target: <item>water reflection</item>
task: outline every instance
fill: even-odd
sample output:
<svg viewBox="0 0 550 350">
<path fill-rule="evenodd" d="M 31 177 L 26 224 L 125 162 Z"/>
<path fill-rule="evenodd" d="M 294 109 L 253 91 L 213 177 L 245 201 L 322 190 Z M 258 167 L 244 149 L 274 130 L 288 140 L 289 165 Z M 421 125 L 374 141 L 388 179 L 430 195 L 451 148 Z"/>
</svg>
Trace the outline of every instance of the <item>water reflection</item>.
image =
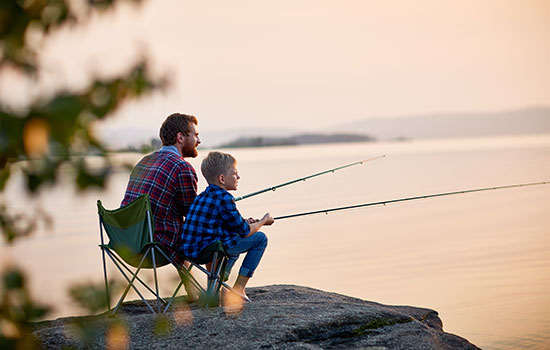
<svg viewBox="0 0 550 350">
<path fill-rule="evenodd" d="M 546 319 L 550 306 L 550 185 L 432 199 L 279 221 L 265 230 L 270 239 L 270 244 L 250 286 L 280 283 L 299 284 L 389 304 L 405 304 L 432 308 L 439 311 L 446 331 L 458 334 L 485 349 L 541 349 L 550 347 L 550 322 Z M 550 135 L 394 143 L 371 143 L 228 150 L 238 159 L 241 178 L 238 196 L 299 177 L 385 153 L 385 159 L 350 168 L 238 202 L 239 210 L 246 216 L 259 216 L 268 210 L 275 216 L 339 206 L 426 194 L 550 179 Z M 2 259 L 13 259 L 27 268 L 37 299 L 57 306 L 55 317 L 77 313 L 67 300 L 65 286 L 74 282 L 93 279 L 101 282 L 102 270 L 98 242 L 98 226 L 95 202 L 99 197 L 108 208 L 118 207 L 123 196 L 128 174 L 115 174 L 105 192 L 77 194 L 70 188 L 59 186 L 42 194 L 39 200 L 46 207 L 54 208 L 54 233 L 41 233 L 10 248 L 0 247 Z M 15 180 L 5 193 L 12 206 L 23 209 L 33 202 L 20 193 Z M 206 150 L 192 161 L 197 170 Z M 131 162 L 136 162 L 141 155 L 124 155 Z M 199 191 L 207 186 L 202 177 L 199 181 Z"/>
</svg>

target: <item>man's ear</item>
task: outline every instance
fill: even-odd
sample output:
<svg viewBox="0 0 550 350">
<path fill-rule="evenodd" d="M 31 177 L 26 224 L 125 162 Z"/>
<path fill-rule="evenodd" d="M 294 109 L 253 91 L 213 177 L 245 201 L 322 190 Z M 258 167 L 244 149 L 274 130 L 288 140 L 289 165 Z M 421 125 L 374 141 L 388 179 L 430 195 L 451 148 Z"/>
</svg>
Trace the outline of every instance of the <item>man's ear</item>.
<svg viewBox="0 0 550 350">
<path fill-rule="evenodd" d="M 220 174 L 219 176 L 218 174 L 218 180 L 220 184 L 225 184 L 225 178 L 224 174 Z"/>
<path fill-rule="evenodd" d="M 176 136 L 176 140 L 181 143 L 183 143 L 184 139 L 184 136 L 182 132 L 178 132 Z"/>
</svg>

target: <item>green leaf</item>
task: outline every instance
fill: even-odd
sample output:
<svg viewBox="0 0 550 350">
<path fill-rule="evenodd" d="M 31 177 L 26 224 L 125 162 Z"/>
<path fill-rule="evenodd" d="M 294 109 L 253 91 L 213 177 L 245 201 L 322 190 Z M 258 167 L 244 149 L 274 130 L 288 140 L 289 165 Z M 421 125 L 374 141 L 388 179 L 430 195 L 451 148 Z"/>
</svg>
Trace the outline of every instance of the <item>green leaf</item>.
<svg viewBox="0 0 550 350">
<path fill-rule="evenodd" d="M 88 168 L 83 160 L 81 159 L 76 166 L 77 173 L 76 182 L 79 189 L 85 189 L 91 187 L 96 187 L 103 188 L 107 177 L 111 172 L 112 169 L 109 163 L 100 168 L 92 170 Z"/>
<path fill-rule="evenodd" d="M 108 309 L 107 295 L 104 284 L 99 285 L 95 285 L 91 283 L 87 283 L 85 284 L 81 284 L 70 287 L 69 292 L 70 297 L 82 307 L 92 313 L 94 313 Z"/>
<path fill-rule="evenodd" d="M 22 289 L 24 286 L 25 281 L 23 273 L 20 270 L 13 268 L 4 272 L 3 277 L 2 275 L 3 279 L 4 288 L 7 290 L 11 290 Z"/>
<path fill-rule="evenodd" d="M 171 320 L 164 314 L 156 314 L 153 332 L 158 337 L 167 336 L 172 330 L 173 325 Z"/>
<path fill-rule="evenodd" d="M 0 192 L 4 190 L 6 184 L 9 179 L 10 175 L 10 168 L 8 167 L 1 168 L 0 166 Z"/>
</svg>

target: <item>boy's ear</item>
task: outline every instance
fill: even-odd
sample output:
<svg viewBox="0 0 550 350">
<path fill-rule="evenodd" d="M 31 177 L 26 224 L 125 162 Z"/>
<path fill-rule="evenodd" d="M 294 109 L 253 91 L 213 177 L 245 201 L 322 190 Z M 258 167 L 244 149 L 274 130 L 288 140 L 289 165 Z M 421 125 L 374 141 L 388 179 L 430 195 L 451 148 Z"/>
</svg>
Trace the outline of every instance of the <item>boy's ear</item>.
<svg viewBox="0 0 550 350">
<path fill-rule="evenodd" d="M 218 174 L 218 180 L 220 184 L 225 184 L 225 178 L 224 174 L 220 174 L 219 176 Z"/>
</svg>

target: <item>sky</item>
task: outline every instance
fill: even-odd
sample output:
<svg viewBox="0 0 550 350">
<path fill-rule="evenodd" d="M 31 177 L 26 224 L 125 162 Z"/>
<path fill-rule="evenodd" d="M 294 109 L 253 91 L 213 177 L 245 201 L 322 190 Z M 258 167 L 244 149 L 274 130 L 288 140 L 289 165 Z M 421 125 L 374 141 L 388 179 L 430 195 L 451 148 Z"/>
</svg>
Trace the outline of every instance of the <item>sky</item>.
<svg viewBox="0 0 550 350">
<path fill-rule="evenodd" d="M 171 88 L 124 107 L 98 129 L 112 138 L 113 133 L 155 136 L 164 118 L 174 112 L 193 114 L 199 118 L 199 130 L 205 135 L 212 131 L 271 129 L 323 130 L 340 123 L 375 117 L 381 118 L 438 113 L 498 111 L 550 104 L 550 0 L 392 0 L 384 1 L 358 0 L 326 1 L 322 0 L 220 1 L 157 0 L 146 1 L 140 6 L 119 5 L 113 12 L 93 17 L 87 25 L 58 31 L 46 43 L 41 52 L 45 73 L 39 87 L 45 91 L 65 86 L 84 87 L 94 73 L 108 76 L 129 67 L 139 57 L 149 57 L 155 74 L 166 75 L 171 81 Z M 30 86 L 21 85 L 9 88 L 11 93 L 22 95 Z"/>
</svg>

